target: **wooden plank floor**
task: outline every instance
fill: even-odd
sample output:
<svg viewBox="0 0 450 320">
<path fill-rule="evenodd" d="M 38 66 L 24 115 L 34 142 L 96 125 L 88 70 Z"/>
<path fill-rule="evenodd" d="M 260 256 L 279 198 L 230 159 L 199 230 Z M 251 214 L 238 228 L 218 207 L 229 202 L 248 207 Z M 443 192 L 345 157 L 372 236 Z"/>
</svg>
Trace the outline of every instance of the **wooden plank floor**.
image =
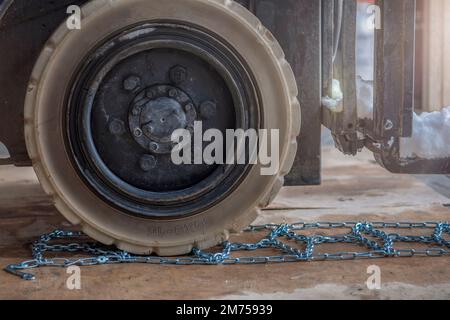
<svg viewBox="0 0 450 320">
<path fill-rule="evenodd" d="M 91 298 L 112 299 L 140 298 L 149 299 L 202 299 L 225 298 L 250 299 L 307 299 L 311 298 L 334 299 L 338 298 L 351 299 L 431 298 L 450 299 L 450 258 L 435 258 L 392 259 L 371 261 L 320 262 L 273 265 L 241 266 L 183 266 L 115 265 L 82 268 L 82 289 L 73 291 L 66 289 L 67 274 L 64 269 L 47 268 L 36 270 L 37 281 L 27 282 L 0 271 L 0 299 L 87 299 Z M 449 179 L 445 177 L 431 177 L 395 176 L 386 172 L 375 164 L 367 152 L 356 158 L 347 158 L 330 148 L 324 151 L 324 181 L 321 187 L 285 188 L 272 206 L 259 218 L 258 223 L 270 222 L 376 220 L 448 221 L 450 211 L 445 205 L 450 202 L 447 196 L 450 191 Z M 39 235 L 57 228 L 70 228 L 69 224 L 61 218 L 42 191 L 31 169 L 25 168 L 0 167 L 0 267 L 29 258 L 29 244 Z M 382 290 L 371 291 L 366 287 L 367 266 L 377 264 L 381 269 Z M 233 236 L 234 240 L 251 240 L 242 236 Z"/>
</svg>

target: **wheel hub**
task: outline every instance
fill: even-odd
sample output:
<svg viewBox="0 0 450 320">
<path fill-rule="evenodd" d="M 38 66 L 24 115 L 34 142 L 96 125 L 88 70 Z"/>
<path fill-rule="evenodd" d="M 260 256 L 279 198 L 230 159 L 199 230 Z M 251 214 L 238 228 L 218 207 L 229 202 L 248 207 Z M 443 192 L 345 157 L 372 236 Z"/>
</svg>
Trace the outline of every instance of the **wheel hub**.
<svg viewBox="0 0 450 320">
<path fill-rule="evenodd" d="M 129 113 L 129 127 L 135 141 L 143 148 L 153 153 L 162 154 L 166 154 L 170 153 L 173 147 L 171 139 L 172 133 L 178 129 L 188 129 L 192 128 L 197 117 L 197 113 L 193 102 L 187 94 L 181 89 L 168 85 L 157 85 L 145 89 L 138 93 L 132 103 Z"/>
<path fill-rule="evenodd" d="M 228 195 L 249 170 L 249 165 L 174 164 L 171 159 L 173 144 L 170 138 L 176 129 L 188 129 L 193 135 L 194 121 L 202 121 L 203 130 L 216 129 L 225 134 L 227 129 L 256 129 L 260 127 L 259 97 L 249 72 L 233 51 L 218 36 L 207 33 L 198 26 L 159 22 L 136 26 L 112 36 L 91 53 L 82 66 L 68 101 L 68 141 L 81 176 L 109 203 L 129 213 L 149 217 L 186 216 L 204 210 Z"/>
</svg>

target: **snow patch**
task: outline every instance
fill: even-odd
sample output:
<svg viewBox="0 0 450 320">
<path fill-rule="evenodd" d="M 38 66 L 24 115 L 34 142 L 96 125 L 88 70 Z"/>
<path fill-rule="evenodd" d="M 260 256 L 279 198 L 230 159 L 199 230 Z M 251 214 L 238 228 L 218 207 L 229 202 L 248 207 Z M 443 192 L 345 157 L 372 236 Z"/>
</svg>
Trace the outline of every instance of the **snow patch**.
<svg viewBox="0 0 450 320">
<path fill-rule="evenodd" d="M 426 112 L 419 115 L 414 112 L 413 121 L 413 134 L 411 138 L 400 138 L 400 154 L 402 158 L 440 159 L 450 157 L 450 107 L 446 107 L 439 112 Z M 373 92 L 373 81 L 367 81 L 358 76 L 357 81 L 358 118 L 363 119 L 373 119 L 373 104 L 374 99 Z"/>
<path fill-rule="evenodd" d="M 373 81 L 364 80 L 361 76 L 357 76 L 356 86 L 357 94 L 357 107 L 358 117 L 361 119 L 373 119 L 373 103 L 374 99 L 373 90 Z"/>
<path fill-rule="evenodd" d="M 332 84 L 332 88 L 331 97 L 327 96 L 322 98 L 322 105 L 327 108 L 331 110 L 333 112 L 342 112 L 343 110 L 343 105 L 340 103 L 343 99 L 343 94 L 339 80 L 333 79 Z"/>
<path fill-rule="evenodd" d="M 418 115 L 414 112 L 413 130 L 413 134 L 411 138 L 401 138 L 400 143 L 400 149 L 401 157 L 406 158 L 440 159 L 450 157 L 450 107 L 447 107 L 438 112 L 423 113 Z"/>
<path fill-rule="evenodd" d="M 8 150 L 4 144 L 0 142 L 0 159 L 5 159 L 10 158 L 10 156 Z"/>
</svg>

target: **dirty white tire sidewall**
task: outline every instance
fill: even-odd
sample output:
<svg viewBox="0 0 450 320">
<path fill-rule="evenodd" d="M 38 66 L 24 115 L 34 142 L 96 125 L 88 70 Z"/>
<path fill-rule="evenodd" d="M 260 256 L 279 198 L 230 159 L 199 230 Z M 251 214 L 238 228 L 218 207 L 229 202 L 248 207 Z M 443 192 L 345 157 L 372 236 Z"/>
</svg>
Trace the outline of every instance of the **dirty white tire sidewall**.
<svg viewBox="0 0 450 320">
<path fill-rule="evenodd" d="M 296 137 L 299 131 L 300 111 L 297 99 L 297 89 L 292 72 L 277 42 L 252 14 L 233 1 L 219 0 L 94 0 L 82 8 L 82 30 L 69 31 L 64 24 L 59 28 L 48 42 L 35 66 L 31 77 L 25 104 L 25 131 L 27 147 L 38 177 L 45 191 L 53 197 L 56 207 L 72 223 L 78 225 L 90 236 L 106 244 L 116 244 L 119 248 L 136 253 L 146 253 L 155 252 L 162 255 L 182 254 L 190 251 L 194 245 L 202 248 L 212 246 L 227 238 L 230 231 L 238 231 L 252 222 L 260 211 L 274 196 L 282 186 L 284 175 L 290 170 L 296 151 Z M 64 100 L 76 68 L 89 51 L 110 35 L 130 25 L 156 19 L 172 19 L 197 24 L 221 36 L 247 61 L 261 93 L 265 129 L 280 129 L 280 173 L 274 176 L 261 176 L 259 165 L 254 166 L 239 186 L 227 197 L 213 207 L 195 216 L 172 220 L 154 220 L 125 214 L 102 200 L 88 188 L 73 166 L 65 148 L 63 125 Z"/>
</svg>

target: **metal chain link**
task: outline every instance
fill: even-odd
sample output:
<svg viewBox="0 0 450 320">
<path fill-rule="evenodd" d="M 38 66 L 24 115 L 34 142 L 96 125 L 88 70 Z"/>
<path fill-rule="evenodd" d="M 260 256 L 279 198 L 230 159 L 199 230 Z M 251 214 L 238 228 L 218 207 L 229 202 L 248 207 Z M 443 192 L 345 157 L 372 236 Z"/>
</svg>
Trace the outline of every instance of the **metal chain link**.
<svg viewBox="0 0 450 320">
<path fill-rule="evenodd" d="M 245 232 L 257 232 L 268 231 L 268 235 L 256 243 L 238 243 L 224 242 L 222 252 L 211 253 L 194 248 L 190 256 L 173 258 L 152 256 L 140 256 L 101 245 L 97 243 L 85 242 L 88 238 L 80 232 L 57 230 L 51 233 L 43 235 L 33 243 L 32 250 L 33 259 L 17 264 L 6 266 L 5 271 L 27 280 L 35 280 L 35 275 L 20 271 L 42 267 L 53 267 L 86 266 L 123 263 L 135 263 L 181 265 L 206 265 L 257 264 L 280 263 L 307 261 L 374 259 L 392 257 L 410 257 L 419 256 L 438 257 L 450 255 L 450 242 L 443 237 L 450 234 L 450 224 L 446 222 L 427 222 L 423 223 L 405 222 L 388 223 L 384 222 L 327 222 L 307 223 L 302 222 L 291 224 L 266 224 L 247 228 Z M 316 246 L 323 244 L 338 244 L 336 243 L 356 244 L 369 249 L 363 252 L 349 252 L 319 253 Z M 250 256 L 234 257 L 232 253 L 240 251 L 254 251 L 268 248 L 277 249 L 283 253 L 279 255 L 263 256 Z M 64 258 L 45 258 L 45 252 L 83 253 L 90 255 L 86 257 Z M 343 234 L 326 236 L 321 234 L 307 235 L 301 233 L 310 230 L 333 230 L 335 229 L 348 229 L 349 233 Z M 433 231 L 428 235 L 401 235 L 397 233 L 387 233 L 387 229 L 396 230 L 407 230 L 420 229 Z M 396 249 L 394 245 L 401 242 L 427 245 L 426 249 Z M 59 243 L 49 244 L 55 240 L 84 240 L 82 243 Z M 288 244 L 291 240 L 297 245 L 303 245 L 304 249 L 299 249 Z"/>
</svg>

